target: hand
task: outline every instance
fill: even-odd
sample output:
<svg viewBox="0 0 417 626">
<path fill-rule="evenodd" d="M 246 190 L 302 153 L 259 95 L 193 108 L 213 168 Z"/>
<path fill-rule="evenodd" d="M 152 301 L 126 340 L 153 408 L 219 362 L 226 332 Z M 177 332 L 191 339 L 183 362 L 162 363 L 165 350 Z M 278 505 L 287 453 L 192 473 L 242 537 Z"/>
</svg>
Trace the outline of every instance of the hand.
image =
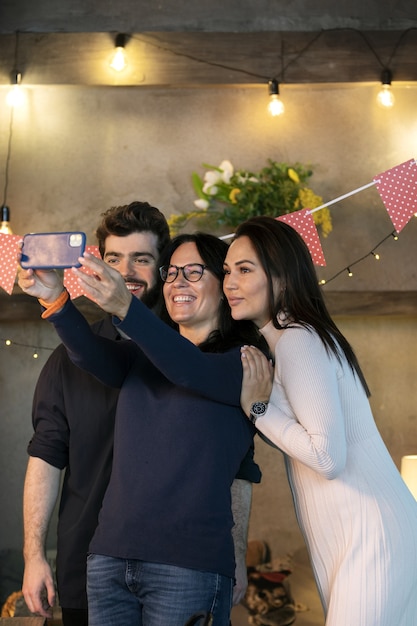
<svg viewBox="0 0 417 626">
<path fill-rule="evenodd" d="M 247 577 L 247 569 L 246 564 L 245 553 L 240 559 L 238 555 L 236 555 L 235 584 L 233 588 L 233 605 L 239 604 L 243 599 L 246 592 L 248 582 Z"/>
<path fill-rule="evenodd" d="M 249 417 L 251 405 L 257 401 L 268 401 L 272 390 L 273 371 L 273 365 L 258 348 L 251 346 L 244 346 L 241 350 L 241 356 L 243 372 L 243 376 L 241 394 L 241 405 L 244 412 Z"/>
<path fill-rule="evenodd" d="M 47 303 L 51 303 L 55 301 L 63 291 L 63 276 L 56 270 L 40 270 L 24 269 L 19 266 L 18 269 L 18 283 L 21 289 L 29 295 L 42 299 Z"/>
<path fill-rule="evenodd" d="M 81 285 L 87 297 L 97 304 L 105 311 L 123 320 L 126 315 L 131 303 L 132 295 L 127 288 L 124 280 L 120 273 L 101 260 L 91 254 L 86 252 L 83 257 L 79 258 L 81 265 L 92 272 L 92 276 L 76 268 L 71 269 L 77 276 L 79 284 Z"/>
<path fill-rule="evenodd" d="M 25 566 L 22 589 L 26 604 L 32 613 L 36 613 L 46 618 L 52 618 L 52 608 L 55 603 L 56 596 L 52 572 L 48 563 L 44 558 L 27 562 Z"/>
</svg>

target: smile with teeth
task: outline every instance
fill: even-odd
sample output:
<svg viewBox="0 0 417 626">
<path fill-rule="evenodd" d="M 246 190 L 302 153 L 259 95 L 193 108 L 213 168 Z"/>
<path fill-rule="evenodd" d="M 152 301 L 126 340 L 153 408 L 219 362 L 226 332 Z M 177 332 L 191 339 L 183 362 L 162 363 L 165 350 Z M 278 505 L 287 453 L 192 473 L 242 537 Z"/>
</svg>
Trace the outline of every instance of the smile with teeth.
<svg viewBox="0 0 417 626">
<path fill-rule="evenodd" d="M 191 302 L 195 300 L 196 299 L 192 296 L 186 295 L 177 295 L 179 296 L 174 296 L 173 301 L 176 303 Z"/>
<path fill-rule="evenodd" d="M 144 288 L 144 286 L 143 284 L 133 283 L 126 283 L 126 286 L 129 291 L 136 291 Z"/>
</svg>

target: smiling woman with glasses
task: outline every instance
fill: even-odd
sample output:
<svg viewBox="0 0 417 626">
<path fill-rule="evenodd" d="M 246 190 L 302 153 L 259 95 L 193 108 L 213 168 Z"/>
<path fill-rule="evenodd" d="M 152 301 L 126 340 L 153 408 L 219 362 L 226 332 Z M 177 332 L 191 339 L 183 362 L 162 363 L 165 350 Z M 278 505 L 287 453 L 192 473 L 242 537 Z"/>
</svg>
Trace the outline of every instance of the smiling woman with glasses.
<svg viewBox="0 0 417 626">
<path fill-rule="evenodd" d="M 180 269 L 186 281 L 193 282 L 197 282 L 202 278 L 204 271 L 209 266 L 198 263 L 191 263 L 185 265 L 182 267 L 174 265 L 165 265 L 160 267 L 159 270 L 160 276 L 163 282 L 169 283 L 173 282 L 177 279 Z"/>
<path fill-rule="evenodd" d="M 130 293 L 120 273 L 87 252 L 81 264 L 93 272 L 94 276 L 74 270 L 86 295 L 113 316 L 114 326 L 130 338 L 125 341 L 109 341 L 92 333 L 87 321 L 69 299 L 61 308 L 62 277 L 52 272 L 27 275 L 20 273 L 19 284 L 52 308 L 49 319 L 54 325 L 74 362 L 108 385 L 120 388 L 116 419 L 113 469 L 101 511 L 98 527 L 90 546 L 88 565 L 89 626 L 107 626 L 121 623 L 125 626 L 182 626 L 196 611 L 212 611 L 212 626 L 229 625 L 234 583 L 236 604 L 242 598 L 246 584 L 246 542 L 252 482 L 260 482 L 260 470 L 252 461 L 254 427 L 240 408 L 242 373 L 240 350 L 242 345 L 266 346 L 252 321 L 232 320 L 229 304 L 223 294 L 224 265 L 228 244 L 213 235 L 196 233 L 177 236 L 165 249 L 158 263 L 160 270 L 159 288 L 167 324 Z M 245 476 L 239 473 L 242 460 L 252 468 Z M 233 534 L 238 547 L 234 553 Z"/>
</svg>

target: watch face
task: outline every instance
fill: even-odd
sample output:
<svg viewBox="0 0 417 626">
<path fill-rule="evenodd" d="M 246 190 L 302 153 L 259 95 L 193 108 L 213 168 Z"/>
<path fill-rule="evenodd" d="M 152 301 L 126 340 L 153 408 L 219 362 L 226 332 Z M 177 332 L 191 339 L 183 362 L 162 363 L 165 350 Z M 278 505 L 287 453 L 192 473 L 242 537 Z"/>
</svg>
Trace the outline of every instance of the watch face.
<svg viewBox="0 0 417 626">
<path fill-rule="evenodd" d="M 266 412 L 267 404 L 267 403 L 259 401 L 254 403 L 253 403 L 250 411 L 253 415 L 258 416 L 262 415 Z"/>
</svg>

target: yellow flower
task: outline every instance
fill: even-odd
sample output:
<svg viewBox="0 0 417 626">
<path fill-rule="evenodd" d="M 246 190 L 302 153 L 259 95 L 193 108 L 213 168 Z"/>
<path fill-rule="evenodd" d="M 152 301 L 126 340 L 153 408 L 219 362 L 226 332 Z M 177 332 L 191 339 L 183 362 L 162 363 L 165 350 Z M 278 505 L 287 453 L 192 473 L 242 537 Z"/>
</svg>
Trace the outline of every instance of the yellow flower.
<svg viewBox="0 0 417 626">
<path fill-rule="evenodd" d="M 294 183 L 299 184 L 300 182 L 299 176 L 298 175 L 296 171 L 292 168 L 288 168 L 288 176 Z"/>
<path fill-rule="evenodd" d="M 232 204 L 237 204 L 237 201 L 236 196 L 240 193 L 240 189 L 238 188 L 233 188 L 230 193 L 229 196 L 229 200 L 230 200 Z"/>
</svg>

